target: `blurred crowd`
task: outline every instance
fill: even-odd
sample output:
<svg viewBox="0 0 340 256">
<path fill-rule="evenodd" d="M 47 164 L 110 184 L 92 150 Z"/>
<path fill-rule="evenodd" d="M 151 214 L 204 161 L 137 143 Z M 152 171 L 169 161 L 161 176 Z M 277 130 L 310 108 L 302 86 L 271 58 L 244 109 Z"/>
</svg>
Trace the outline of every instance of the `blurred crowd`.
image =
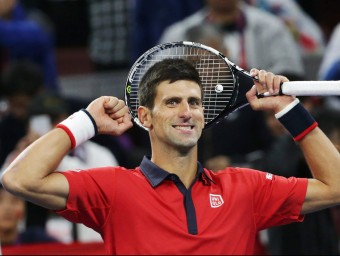
<svg viewBox="0 0 340 256">
<path fill-rule="evenodd" d="M 128 69 L 144 52 L 159 43 L 186 40 L 203 43 L 223 52 L 230 60 L 246 70 L 255 67 L 287 76 L 291 80 L 308 80 L 311 76 L 321 80 L 340 80 L 340 20 L 327 13 L 317 15 L 317 8 L 334 12 L 331 8 L 323 7 L 338 1 L 315 1 L 291 0 L 108 0 L 66 1 L 3 0 L 0 5 L 0 168 L 4 169 L 26 147 L 72 113 L 87 106 L 93 96 L 64 95 L 60 83 L 65 67 L 60 66 L 57 55 L 64 49 L 69 49 L 68 54 L 73 58 L 72 52 L 83 48 L 90 67 L 83 72 L 92 74 Z M 199 159 L 208 168 L 217 171 L 231 165 L 246 166 L 267 171 L 284 176 L 308 177 L 310 174 L 299 149 L 290 136 L 271 115 L 254 111 L 246 107 L 231 114 L 217 125 L 205 131 L 200 141 Z M 16 246 L 20 244 L 37 242 L 102 241 L 95 232 L 77 224 L 69 225 L 69 238 L 65 240 L 56 227 L 67 221 L 58 219 L 53 213 L 27 202 L 20 201 L 0 188 L 0 242 L 2 246 Z M 304 223 L 286 225 L 258 233 L 258 246 L 253 253 L 272 255 L 281 254 L 302 254 L 339 255 L 340 219 L 337 207 L 306 216 Z M 106 165 L 120 165 L 132 168 L 138 166 L 143 156 L 151 152 L 147 133 L 136 126 L 125 134 L 118 137 L 99 135 L 75 149 L 60 163 L 57 170 L 82 169 Z M 340 96 L 312 96 L 299 99 L 314 114 L 321 127 L 340 149 Z M 316 74 L 308 74 L 308 58 L 318 58 Z M 84 66 L 83 59 L 73 59 L 73 65 Z M 240 84 L 253 82 L 246 78 L 240 77 Z"/>
</svg>

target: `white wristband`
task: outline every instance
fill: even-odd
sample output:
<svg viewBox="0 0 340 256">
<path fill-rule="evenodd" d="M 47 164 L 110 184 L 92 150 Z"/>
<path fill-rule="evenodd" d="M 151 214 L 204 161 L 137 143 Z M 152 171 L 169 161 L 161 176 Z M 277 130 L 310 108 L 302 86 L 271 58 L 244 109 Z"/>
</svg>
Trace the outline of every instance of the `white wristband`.
<svg viewBox="0 0 340 256">
<path fill-rule="evenodd" d="M 81 110 L 77 112 L 76 112 L 60 123 L 55 127 L 60 128 L 64 130 L 68 135 L 70 137 L 72 149 L 78 146 L 82 143 L 88 140 L 93 137 L 97 134 L 97 127 L 95 122 L 92 116 L 84 109 Z"/>
<path fill-rule="evenodd" d="M 295 100 L 289 104 L 283 109 L 277 113 L 276 112 L 275 116 L 278 120 L 280 118 L 288 112 L 300 102 L 298 98 L 295 98 Z"/>
</svg>

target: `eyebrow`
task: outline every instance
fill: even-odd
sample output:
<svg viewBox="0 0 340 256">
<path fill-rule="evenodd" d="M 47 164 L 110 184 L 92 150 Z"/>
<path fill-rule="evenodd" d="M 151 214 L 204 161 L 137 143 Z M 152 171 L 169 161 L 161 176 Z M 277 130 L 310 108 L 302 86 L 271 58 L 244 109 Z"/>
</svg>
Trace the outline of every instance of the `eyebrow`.
<svg viewBox="0 0 340 256">
<path fill-rule="evenodd" d="M 173 100 L 178 100 L 176 101 L 180 100 L 180 101 L 184 99 L 182 97 L 174 96 L 168 96 L 164 98 L 164 101 Z M 190 96 L 188 99 L 188 101 L 195 100 L 202 102 L 202 98 L 198 97 L 196 97 Z"/>
</svg>

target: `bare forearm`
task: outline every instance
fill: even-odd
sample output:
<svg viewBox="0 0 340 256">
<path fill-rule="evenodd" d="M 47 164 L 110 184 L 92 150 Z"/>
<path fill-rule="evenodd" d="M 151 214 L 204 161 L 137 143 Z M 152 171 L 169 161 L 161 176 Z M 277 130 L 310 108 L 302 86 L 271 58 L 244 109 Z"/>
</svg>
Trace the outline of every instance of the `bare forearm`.
<svg viewBox="0 0 340 256">
<path fill-rule="evenodd" d="M 102 134 L 110 134 L 116 136 L 120 135 L 132 126 L 131 116 L 129 115 L 129 111 L 124 101 L 110 96 L 103 96 L 96 99 L 89 104 L 86 111 L 81 110 L 73 114 L 68 118 L 60 123 L 50 132 L 33 143 L 20 154 L 8 167 L 2 177 L 2 182 L 5 188 L 10 192 L 36 204 L 51 209 L 65 209 L 70 187 L 67 178 L 62 174 L 54 171 L 71 148 L 74 148 L 91 138 L 97 131 Z"/>
<path fill-rule="evenodd" d="M 303 213 L 313 212 L 313 211 L 336 205 L 340 203 L 340 189 L 339 185 L 340 181 L 340 157 L 339 153 L 333 144 L 319 128 L 316 128 L 305 137 L 305 138 L 300 141 L 300 146 L 305 156 L 306 160 L 314 178 L 315 179 L 310 180 L 303 209 Z"/>
<path fill-rule="evenodd" d="M 301 213 L 307 213 L 340 204 L 340 186 L 338 185 L 340 181 L 340 156 L 338 151 L 326 135 L 317 127 L 317 123 L 314 119 L 300 103 L 298 99 L 287 95 L 272 97 L 257 98 L 257 93 L 261 93 L 265 92 L 272 93 L 278 92 L 282 83 L 289 82 L 287 78 L 270 73 L 263 70 L 251 69 L 252 76 L 257 76 L 259 82 L 255 82 L 255 86 L 247 92 L 246 96 L 251 106 L 255 110 L 270 110 L 274 112 L 275 116 L 292 136 L 295 141 L 298 141 L 303 152 L 307 163 L 311 171 L 314 178 L 308 180 L 307 193 L 303 205 Z"/>
<path fill-rule="evenodd" d="M 340 157 L 339 153 L 333 144 L 319 128 L 316 128 L 301 141 L 300 142 L 300 146 L 304 153 L 307 162 L 314 177 L 325 184 L 330 186 L 339 184 L 340 180 Z"/>
<path fill-rule="evenodd" d="M 18 194 L 25 193 L 24 190 L 32 190 L 43 189 L 43 180 L 54 171 L 62 159 L 68 152 L 71 147 L 70 139 L 64 131 L 60 129 L 55 129 L 50 132 L 33 143 L 22 152 L 9 166 L 5 171 L 3 175 L 3 182 L 5 187 L 13 192 Z"/>
</svg>

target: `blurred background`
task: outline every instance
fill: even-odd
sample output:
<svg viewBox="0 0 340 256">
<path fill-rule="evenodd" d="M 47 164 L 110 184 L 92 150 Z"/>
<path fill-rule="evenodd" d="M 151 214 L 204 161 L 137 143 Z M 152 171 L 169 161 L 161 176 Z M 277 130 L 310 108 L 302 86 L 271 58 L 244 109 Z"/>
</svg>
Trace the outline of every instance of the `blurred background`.
<svg viewBox="0 0 340 256">
<path fill-rule="evenodd" d="M 54 32 L 57 69 L 58 70 L 60 87 L 63 93 L 86 98 L 90 98 L 107 94 L 123 95 L 123 88 L 129 68 L 135 59 L 132 55 L 132 49 L 135 47 L 132 34 L 134 23 L 133 10 L 136 5 L 135 1 L 131 0 L 94 1 L 78 0 L 47 0 L 43 1 L 33 0 L 24 0 L 23 3 L 28 10 L 33 10 L 37 9 L 47 16 Z M 91 25 L 91 19 L 95 19 L 94 15 L 91 15 L 91 5 L 98 3 L 99 8 L 105 8 L 104 2 L 111 2 L 111 6 L 109 6 L 107 12 L 111 11 L 113 20 L 117 15 L 122 19 L 115 24 L 111 23 L 113 33 L 117 33 L 116 37 L 123 41 L 124 49 L 119 49 L 117 44 L 117 49 L 113 54 L 123 54 L 116 63 L 115 67 L 104 72 L 97 73 L 95 59 L 91 55 L 91 43 Z M 297 0 L 297 2 L 302 8 L 313 19 L 318 23 L 323 32 L 326 42 L 329 40 L 331 33 L 336 25 L 340 20 L 337 10 L 340 10 L 340 1 L 334 0 Z M 315 79 L 322 57 L 322 52 L 318 52 L 311 56 L 304 56 L 304 61 L 307 70 L 312 71 L 307 73 L 307 78 Z M 163 16 L 156 13 L 158 7 L 163 13 L 164 19 L 168 19 L 168 25 L 171 24 L 170 18 L 171 14 L 170 9 L 166 14 L 164 9 L 159 8 L 157 2 L 145 0 L 145 5 L 154 7 L 149 11 L 151 15 Z M 196 0 L 197 3 L 203 0 Z M 149 34 L 144 36 L 152 37 Z M 166 2 L 162 4 L 166 7 Z M 99 6 L 102 1 L 102 7 Z M 110 23 L 107 19 L 106 23 Z"/>
<path fill-rule="evenodd" d="M 225 50 L 225 55 L 245 69 L 252 69 L 253 58 L 258 52 L 244 56 L 240 44 L 235 38 L 242 40 L 243 33 L 252 33 L 254 39 L 247 42 L 266 40 L 265 50 L 274 47 L 276 52 L 264 52 L 256 58 L 270 64 L 280 64 L 280 57 L 285 65 L 281 70 L 273 66 L 273 71 L 283 73 L 293 80 L 340 80 L 340 0 L 141 0 L 0 0 L 0 167 L 5 168 L 18 153 L 33 141 L 53 127 L 54 123 L 85 106 L 95 98 L 104 95 L 113 95 L 123 99 L 125 82 L 130 68 L 139 56 L 155 45 L 169 38 L 180 40 L 194 38 L 204 43 L 211 42 L 210 46 Z M 231 115 L 215 129 L 205 132 L 201 140 L 200 161 L 213 170 L 235 165 L 259 168 L 271 168 L 279 170 L 284 160 L 274 158 L 272 165 L 264 161 L 267 152 L 280 144 L 281 135 L 286 135 L 268 115 L 255 113 L 246 108 Z M 107 156 L 106 160 L 113 165 L 121 165 L 130 168 L 138 166 L 144 154 L 150 153 L 148 133 L 135 126 L 125 134 L 116 138 L 101 136 L 91 139 L 92 144 L 71 153 L 65 168 L 73 168 L 74 161 L 83 168 L 102 165 L 103 158 L 90 159 L 90 156 Z M 284 245 L 296 249 L 291 251 L 281 249 L 279 244 L 283 241 L 300 241 L 296 231 L 288 231 L 286 237 L 268 232 L 259 233 L 258 254 L 318 254 L 325 255 L 338 254 L 338 238 L 340 231 L 339 209 L 335 208 L 326 213 L 326 217 L 312 222 L 321 224 L 305 230 L 305 234 L 318 233 L 322 225 L 323 237 L 311 237 L 294 246 Z M 63 244 L 101 242 L 100 236 L 84 226 L 68 222 L 45 210 L 27 203 L 24 217 L 14 224 L 18 234 L 36 227 Z M 337 119 L 340 115 L 339 97 L 309 97 L 301 99 L 308 109 L 323 118 L 325 127 L 336 143 L 340 142 L 340 123 Z M 202 26 L 201 38 L 195 33 L 179 35 L 178 26 L 183 28 L 189 24 L 187 18 L 200 29 L 202 24 L 214 25 L 214 31 Z M 66 254 L 77 252 L 99 254 L 103 252 L 103 247 L 94 246 L 61 250 Z M 235 13 L 235 20 L 220 23 L 216 10 Z M 285 36 L 292 50 L 274 43 L 286 40 L 274 37 L 280 32 Z M 280 20 L 278 33 L 266 20 Z M 325 117 L 322 109 L 331 109 L 334 115 Z M 335 238 L 336 248 L 322 241 L 330 241 L 330 237 Z M 256 13 L 254 23 L 248 19 L 248 13 Z M 224 129 L 232 129 L 231 138 L 226 137 Z M 0 226 L 0 242 L 5 240 Z M 295 74 L 291 69 L 296 63 L 298 67 Z M 4 248 L 3 253 L 17 251 Z M 45 253 L 56 249 L 45 247 Z M 246 45 L 246 53 L 254 51 Z M 292 60 L 292 65 L 286 63 L 283 59 Z M 267 31 L 271 31 L 268 38 L 264 39 Z M 300 154 L 296 151 L 296 159 L 300 160 Z M 0 224 L 2 206 L 0 196 Z M 36 247 L 32 252 L 44 251 Z M 255 67 L 261 67 L 262 63 L 258 62 Z M 287 147 L 285 152 L 293 154 Z M 321 242 L 317 247 L 309 246 Z M 269 70 L 271 66 L 262 65 Z M 215 39 L 214 44 L 208 39 Z M 33 129 L 36 135 L 30 134 Z"/>
</svg>

